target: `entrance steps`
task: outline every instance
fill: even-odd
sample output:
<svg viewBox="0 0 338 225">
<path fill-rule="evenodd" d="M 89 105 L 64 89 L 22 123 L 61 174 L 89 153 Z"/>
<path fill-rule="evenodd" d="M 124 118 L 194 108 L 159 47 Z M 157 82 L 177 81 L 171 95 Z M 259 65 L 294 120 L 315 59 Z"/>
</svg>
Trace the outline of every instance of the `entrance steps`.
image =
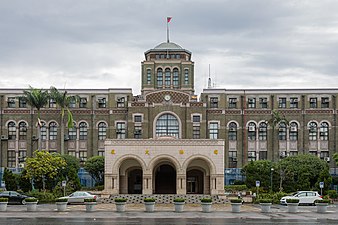
<svg viewBox="0 0 338 225">
<path fill-rule="evenodd" d="M 156 203 L 163 204 L 171 204 L 175 198 L 184 198 L 188 204 L 199 204 L 201 199 L 204 198 L 212 198 L 213 202 L 214 203 L 219 204 L 228 202 L 225 196 L 214 195 L 192 194 L 183 195 L 173 194 L 155 194 L 151 195 L 135 194 L 118 194 L 116 195 L 110 195 L 109 198 L 102 198 L 101 201 L 103 203 L 114 203 L 114 199 L 117 198 L 124 198 L 128 200 L 127 203 L 134 204 L 138 204 L 143 203 L 144 198 L 148 198 L 151 197 L 156 199 Z"/>
</svg>

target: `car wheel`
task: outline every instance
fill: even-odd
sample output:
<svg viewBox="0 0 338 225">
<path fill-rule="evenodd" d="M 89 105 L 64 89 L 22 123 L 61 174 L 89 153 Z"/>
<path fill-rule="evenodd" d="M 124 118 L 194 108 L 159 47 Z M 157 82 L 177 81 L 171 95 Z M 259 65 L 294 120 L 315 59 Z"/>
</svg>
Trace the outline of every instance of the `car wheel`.
<svg viewBox="0 0 338 225">
<path fill-rule="evenodd" d="M 22 199 L 21 202 L 22 205 L 25 205 L 26 203 L 25 199 Z"/>
</svg>

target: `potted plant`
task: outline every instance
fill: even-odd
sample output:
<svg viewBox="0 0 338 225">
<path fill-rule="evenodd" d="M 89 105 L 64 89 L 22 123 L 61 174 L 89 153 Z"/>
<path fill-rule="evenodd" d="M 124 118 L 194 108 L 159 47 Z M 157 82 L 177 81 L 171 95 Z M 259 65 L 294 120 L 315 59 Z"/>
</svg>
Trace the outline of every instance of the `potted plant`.
<svg viewBox="0 0 338 225">
<path fill-rule="evenodd" d="M 123 212 L 125 211 L 125 207 L 127 200 L 128 199 L 122 198 L 115 198 L 114 201 L 115 201 L 116 209 L 117 212 Z"/>
<path fill-rule="evenodd" d="M 56 205 L 57 211 L 66 211 L 67 207 L 68 199 L 64 198 L 57 198 L 59 199 L 55 199 L 55 203 Z"/>
<path fill-rule="evenodd" d="M 176 198 L 172 201 L 174 202 L 175 212 L 183 212 L 184 207 L 185 203 L 185 199 L 183 198 Z"/>
<path fill-rule="evenodd" d="M 38 199 L 33 197 L 28 197 L 30 198 L 26 198 L 25 200 L 27 208 L 27 211 L 36 211 L 37 207 Z"/>
<path fill-rule="evenodd" d="M 288 208 L 288 212 L 291 213 L 297 213 L 298 210 L 299 200 L 298 198 L 290 198 L 286 199 L 287 206 Z"/>
<path fill-rule="evenodd" d="M 232 208 L 232 212 L 237 213 L 239 213 L 241 208 L 242 203 L 242 199 L 240 198 L 236 199 L 230 199 L 231 206 Z"/>
<path fill-rule="evenodd" d="M 95 206 L 97 203 L 96 199 L 92 198 L 86 198 L 88 199 L 84 199 L 84 203 L 86 206 L 86 210 L 87 212 L 91 212 L 95 211 Z"/>
<path fill-rule="evenodd" d="M 317 200 L 316 199 L 315 204 L 317 208 L 317 212 L 320 213 L 326 213 L 327 211 L 327 206 L 329 205 L 330 201 L 329 199 L 320 199 L 322 200 Z"/>
<path fill-rule="evenodd" d="M 144 198 L 145 210 L 147 212 L 153 212 L 155 208 L 155 200 L 156 202 L 155 198 Z"/>
<path fill-rule="evenodd" d="M 207 212 L 205 213 L 210 212 L 211 212 L 212 200 L 211 198 L 202 198 L 201 200 L 202 212 Z"/>
<path fill-rule="evenodd" d="M 7 210 L 8 198 L 0 198 L 0 211 L 6 211 Z"/>
<path fill-rule="evenodd" d="M 259 201 L 261 208 L 261 212 L 264 213 L 269 213 L 271 211 L 272 199 L 260 199 Z"/>
</svg>

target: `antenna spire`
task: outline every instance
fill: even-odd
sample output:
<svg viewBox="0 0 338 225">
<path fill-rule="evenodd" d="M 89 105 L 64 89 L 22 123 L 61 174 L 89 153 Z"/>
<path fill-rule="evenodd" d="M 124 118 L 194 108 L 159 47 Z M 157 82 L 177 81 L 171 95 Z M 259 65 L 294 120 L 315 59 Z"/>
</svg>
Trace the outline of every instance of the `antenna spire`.
<svg viewBox="0 0 338 225">
<path fill-rule="evenodd" d="M 209 66 L 209 71 L 208 84 L 208 89 L 211 89 L 212 87 L 212 83 L 210 75 L 210 63 Z"/>
</svg>

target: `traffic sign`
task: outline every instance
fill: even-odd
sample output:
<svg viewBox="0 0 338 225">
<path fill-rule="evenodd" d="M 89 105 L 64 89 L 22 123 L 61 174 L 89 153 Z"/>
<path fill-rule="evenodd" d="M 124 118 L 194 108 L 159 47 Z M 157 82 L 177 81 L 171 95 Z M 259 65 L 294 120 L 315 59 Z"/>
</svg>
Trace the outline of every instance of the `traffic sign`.
<svg viewBox="0 0 338 225">
<path fill-rule="evenodd" d="M 256 187 L 260 187 L 260 181 L 256 181 Z"/>
<path fill-rule="evenodd" d="M 320 182 L 319 184 L 320 188 L 324 188 L 324 182 Z"/>
<path fill-rule="evenodd" d="M 66 180 L 63 180 L 62 183 L 62 187 L 66 187 Z"/>
</svg>

